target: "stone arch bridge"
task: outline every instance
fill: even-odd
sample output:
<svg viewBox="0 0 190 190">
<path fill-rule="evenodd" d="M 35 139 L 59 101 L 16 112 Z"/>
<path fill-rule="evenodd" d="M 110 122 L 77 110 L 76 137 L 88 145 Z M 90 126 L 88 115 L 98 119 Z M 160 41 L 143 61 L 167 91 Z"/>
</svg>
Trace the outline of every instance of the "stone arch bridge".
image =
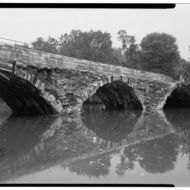
<svg viewBox="0 0 190 190">
<path fill-rule="evenodd" d="M 88 99 L 91 99 L 98 90 L 109 84 L 121 84 L 127 87 L 128 91 L 124 95 L 133 97 L 133 101 L 139 101 L 140 108 L 147 109 L 154 109 L 158 110 L 163 108 L 167 98 L 178 85 L 179 82 L 169 77 L 164 75 L 136 70 L 123 67 L 95 62 L 42 52 L 27 48 L 5 44 L 0 44 L 0 95 L 15 114 L 45 114 L 68 113 L 79 113 L 83 103 Z M 121 96 L 123 86 L 120 86 L 120 94 L 117 95 L 119 91 L 116 87 L 114 92 L 116 96 Z M 101 101 L 106 105 L 106 101 L 102 100 Z M 122 96 L 119 103 L 122 104 Z M 8 67 L 12 67 L 11 71 Z"/>
</svg>

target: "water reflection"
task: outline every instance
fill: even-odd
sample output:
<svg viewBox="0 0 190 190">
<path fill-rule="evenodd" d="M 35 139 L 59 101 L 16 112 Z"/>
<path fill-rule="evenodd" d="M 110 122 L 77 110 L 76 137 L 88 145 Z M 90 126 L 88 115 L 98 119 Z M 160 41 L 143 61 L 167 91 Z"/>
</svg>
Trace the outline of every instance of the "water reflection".
<svg viewBox="0 0 190 190">
<path fill-rule="evenodd" d="M 132 132 L 135 125 L 141 114 L 141 110 L 134 110 L 133 112 L 127 111 L 103 111 L 89 110 L 88 111 L 84 111 L 81 115 L 83 124 L 88 128 L 95 132 L 97 136 L 106 140 L 113 142 L 121 142 L 121 140 L 126 138 L 128 134 Z"/>
<path fill-rule="evenodd" d="M 173 160 L 168 158 L 171 156 L 175 161 L 177 154 L 177 148 L 178 142 L 175 135 L 173 136 L 174 129 L 170 122 L 167 121 L 163 113 L 157 112 L 143 112 L 140 116 L 139 112 L 135 112 L 131 113 L 129 111 L 117 112 L 104 112 L 88 111 L 82 114 L 82 119 L 84 124 L 98 135 L 107 140 L 112 142 L 121 142 L 117 145 L 123 145 L 119 150 L 113 151 L 109 154 L 105 153 L 95 157 L 77 161 L 69 165 L 69 168 L 72 172 L 74 168 L 77 174 L 81 173 L 84 175 L 85 171 L 87 176 L 99 176 L 105 172 L 105 166 L 110 166 L 111 154 L 116 153 L 120 155 L 120 160 L 119 160 L 115 170 L 118 175 L 124 175 L 126 170 L 132 170 L 134 167 L 136 161 L 138 161 L 142 168 L 149 172 L 156 173 L 163 172 L 169 169 L 172 164 L 173 167 Z M 92 164 L 93 162 L 95 167 L 99 160 L 106 160 L 106 163 L 102 163 L 103 167 L 99 167 L 93 170 Z M 173 146 L 170 147 L 170 142 L 171 141 L 174 140 Z M 172 138 L 170 140 L 170 133 Z M 108 167 L 106 171 L 110 170 Z M 127 116 L 129 117 L 122 117 Z"/>
<path fill-rule="evenodd" d="M 175 128 L 178 128 L 180 131 L 180 129 L 184 130 L 189 128 L 190 122 L 190 109 L 167 109 L 164 111 L 168 121 L 170 121 Z"/>
<path fill-rule="evenodd" d="M 52 124 L 55 119 L 56 118 L 50 117 L 10 117 L 8 120 L 1 125 L 0 138 L 1 155 L 0 156 L 0 180 L 3 180 L 8 175 L 13 174 L 18 170 L 16 169 L 26 170 L 27 168 L 27 163 L 30 159 L 31 158 L 30 154 L 30 150 L 34 148 L 36 144 L 40 142 L 41 136 L 46 129 Z"/>
<path fill-rule="evenodd" d="M 139 167 L 148 174 L 153 176 L 156 174 L 165 175 L 172 172 L 177 175 L 179 166 L 185 164 L 182 158 L 187 157 L 189 161 L 186 165 L 186 170 L 181 171 L 181 175 L 187 175 L 190 164 L 190 130 L 189 125 L 190 119 L 187 111 L 169 112 L 165 114 L 162 112 L 142 112 L 128 110 L 119 112 L 87 110 L 82 111 L 81 118 L 63 117 L 14 117 L 10 118 L 0 126 L 0 181 L 3 182 L 14 178 L 15 180 L 27 175 L 32 175 L 29 181 L 21 181 L 24 182 L 31 182 L 34 176 L 50 168 L 60 167 L 61 171 L 73 176 L 73 180 L 84 176 L 83 182 L 89 182 L 89 179 L 97 179 L 103 181 L 96 181 L 99 183 L 104 182 L 105 177 L 108 183 L 113 183 L 116 179 L 126 183 L 126 179 L 120 176 L 133 176 L 135 172 L 139 172 Z M 47 183 L 51 181 L 51 174 L 47 172 Z M 147 183 L 149 178 L 145 177 L 143 182 Z M 63 180 L 60 176 L 60 182 L 63 183 Z M 155 180 L 159 180 L 158 175 Z"/>
<path fill-rule="evenodd" d="M 128 147 L 124 149 L 122 154 L 121 155 L 121 160 L 117 167 L 117 173 L 121 175 L 122 174 L 123 175 L 125 171 L 126 170 L 135 168 L 134 167 L 134 162 L 138 162 L 142 168 L 148 172 L 153 173 L 164 173 L 173 169 L 174 169 L 175 164 L 177 159 L 179 143 L 178 135 L 177 137 L 175 134 L 171 134 L 162 138 L 153 140 Z"/>
<path fill-rule="evenodd" d="M 83 126 L 80 126 L 80 119 L 75 118 L 55 117 L 10 117 L 6 122 L 2 124 L 1 128 L 0 137 L 1 146 L 0 153 L 0 180 L 3 181 L 12 178 L 17 178 L 20 176 L 25 175 L 36 172 L 42 171 L 62 161 L 66 164 L 83 156 L 89 153 L 95 153 L 104 149 L 104 141 L 99 143 L 95 143 L 92 137 L 91 132 L 94 136 L 94 133 L 90 131 Z"/>
<path fill-rule="evenodd" d="M 180 109 L 179 111 L 170 109 L 165 111 L 167 112 L 166 113 L 167 117 L 175 127 L 177 132 L 180 135 L 181 139 L 181 144 L 183 144 L 182 148 L 181 146 L 181 151 L 182 155 L 188 155 L 189 160 L 187 168 L 190 169 L 190 116 L 190 110 L 188 109 Z"/>
<path fill-rule="evenodd" d="M 124 148 L 122 153 L 120 155 L 120 163 L 119 161 L 116 167 L 116 170 L 115 170 L 118 175 L 124 175 L 126 170 L 130 170 L 134 169 L 134 161 L 138 159 L 136 152 L 136 149 L 126 148 Z"/>
<path fill-rule="evenodd" d="M 163 138 L 158 140 L 159 139 L 152 140 L 150 144 L 146 142 L 138 146 L 138 154 L 141 159 L 139 161 L 140 166 L 146 170 L 147 172 L 156 173 L 164 173 L 173 169 L 175 165 L 178 153 L 179 142 L 177 136 L 173 134 L 172 134 Z"/>
<path fill-rule="evenodd" d="M 82 160 L 78 160 L 75 162 L 71 163 L 68 167 L 71 172 L 74 172 L 78 174 L 79 175 L 86 175 L 89 177 L 97 177 L 104 176 L 108 175 L 110 166 L 111 166 L 111 156 L 108 154 L 102 154 L 100 155 L 99 155 L 88 158 Z"/>
</svg>

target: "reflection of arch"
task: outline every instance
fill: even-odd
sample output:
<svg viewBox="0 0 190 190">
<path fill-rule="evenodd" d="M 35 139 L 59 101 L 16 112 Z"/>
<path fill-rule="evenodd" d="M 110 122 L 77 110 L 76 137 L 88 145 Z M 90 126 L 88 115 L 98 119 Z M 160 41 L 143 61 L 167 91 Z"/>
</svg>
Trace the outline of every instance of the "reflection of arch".
<svg viewBox="0 0 190 190">
<path fill-rule="evenodd" d="M 190 110 L 188 109 L 167 109 L 165 110 L 164 111 L 164 112 L 167 118 L 172 124 L 176 129 L 180 129 L 182 130 L 186 129 L 190 131 L 190 127 L 189 129 L 190 123 Z"/>
<path fill-rule="evenodd" d="M 95 94 L 96 94 L 104 105 L 108 108 L 120 109 L 121 108 L 133 108 L 142 109 L 143 107 L 137 93 L 136 92 L 128 83 L 124 82 L 122 82 L 122 79 L 113 81 L 113 80 L 112 76 L 110 80 L 110 78 L 99 78 L 99 80 L 89 85 L 83 93 L 82 101 L 84 101 L 80 103 L 82 108 L 82 103 L 85 102 Z M 123 100 L 126 99 L 126 101 Z M 113 104 L 116 103 L 116 105 Z"/>
<path fill-rule="evenodd" d="M 0 181 L 6 180 L 11 178 L 20 176 L 32 171 L 36 171 L 40 169 L 39 165 L 44 161 L 41 157 L 39 159 L 38 155 L 40 148 L 43 149 L 43 146 L 38 147 L 41 141 L 48 128 L 55 124 L 57 118 L 53 117 L 46 116 L 40 117 L 25 116 L 23 117 L 10 117 L 4 124 L 0 126 L 1 127 L 0 136 L 1 140 L 0 171 Z M 47 153 L 46 157 L 49 155 Z"/>
<path fill-rule="evenodd" d="M 8 72 L 2 71 L 1 70 L 0 79 L 0 95 L 7 105 L 12 109 L 14 115 L 15 114 L 53 114 L 57 113 L 54 106 L 49 102 L 47 98 L 45 98 L 45 85 L 40 80 L 36 78 L 36 79 L 30 75 L 26 73 L 23 76 L 24 79 L 21 78 Z"/>
<path fill-rule="evenodd" d="M 93 142 L 81 131 L 76 129 L 77 125 L 76 121 L 72 118 L 58 117 L 31 117 L 25 116 L 23 117 L 10 117 L 6 123 L 1 127 L 0 135 L 1 139 L 5 139 L 3 146 L 0 153 L 6 153 L 0 155 L 0 181 L 9 180 L 7 179 L 17 178 L 24 175 L 33 173 L 38 171 L 42 171 L 58 163 L 68 166 L 68 164 L 75 162 L 78 160 L 85 159 L 90 160 L 90 157 L 98 155 L 103 153 L 99 151 L 100 146 Z M 98 175 L 106 174 L 109 166 L 109 155 L 107 155 L 104 162 L 105 164 L 97 174 Z M 100 155 L 99 155 L 96 157 L 105 157 Z M 85 174 L 88 174 L 87 170 Z"/>
<path fill-rule="evenodd" d="M 132 132 L 135 125 L 137 121 L 141 114 L 141 110 L 139 110 L 134 111 L 133 109 L 133 112 L 125 111 L 119 111 L 121 112 L 115 111 L 101 111 L 97 112 L 89 111 L 91 112 L 86 111 L 82 112 L 81 117 L 82 117 L 82 121 L 85 126 L 95 132 L 97 136 L 105 140 L 113 142 L 120 142 L 128 136 L 128 134 Z"/>
<path fill-rule="evenodd" d="M 163 173 L 170 170 L 174 167 L 174 162 L 176 161 L 176 157 L 178 153 L 178 149 L 179 141 L 178 135 L 176 135 L 172 125 L 166 118 L 163 112 L 146 112 L 144 111 L 133 128 L 133 132 L 129 135 L 128 140 L 129 138 L 133 142 L 130 146 L 126 146 L 122 149 L 120 162 L 117 166 L 116 170 L 119 175 L 124 175 L 125 171 L 133 168 L 134 162 L 138 161 L 143 169 L 149 172 L 154 173 Z"/>
<path fill-rule="evenodd" d="M 171 123 L 175 126 L 177 134 L 179 135 L 182 145 L 183 145 L 182 152 L 184 151 L 185 153 L 189 154 L 190 150 L 190 126 L 190 119 L 189 114 L 190 116 L 190 110 L 188 109 L 171 109 L 167 110 L 166 108 L 165 112 L 168 119 Z"/>
<path fill-rule="evenodd" d="M 180 142 L 182 145 L 182 150 L 181 148 L 182 155 L 187 154 L 185 155 L 190 155 L 190 122 L 190 110 L 188 109 L 171 109 L 167 110 L 166 108 L 165 112 L 168 119 L 175 127 L 178 135 L 179 135 L 181 141 Z M 190 156 L 189 157 L 187 168 L 190 169 Z"/>
<path fill-rule="evenodd" d="M 27 153 L 36 143 L 38 143 L 44 131 L 50 126 L 51 126 L 55 119 L 54 117 L 49 118 L 45 117 L 39 117 L 26 116 L 22 117 L 10 117 L 6 122 L 1 125 L 1 130 L 0 135 L 1 139 L 5 139 L 5 147 L 2 149 L 5 149 L 6 153 L 5 155 L 2 155 L 2 157 L 10 156 L 14 159 L 15 157 L 20 156 Z"/>
</svg>

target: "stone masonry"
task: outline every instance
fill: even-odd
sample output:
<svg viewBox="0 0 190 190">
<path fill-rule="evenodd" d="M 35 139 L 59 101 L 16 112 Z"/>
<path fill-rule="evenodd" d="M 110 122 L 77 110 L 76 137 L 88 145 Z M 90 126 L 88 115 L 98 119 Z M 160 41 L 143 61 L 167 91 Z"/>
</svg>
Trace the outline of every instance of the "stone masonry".
<svg viewBox="0 0 190 190">
<path fill-rule="evenodd" d="M 176 87 L 178 82 L 167 76 L 155 73 L 145 72 L 118 66 L 83 60 L 47 53 L 37 51 L 20 47 L 8 45 L 0 45 L 0 61 L 5 64 L 14 60 L 16 61 L 16 76 L 24 79 L 28 81 L 36 88 L 40 91 L 40 96 L 43 97 L 46 102 L 51 104 L 57 113 L 68 113 L 73 112 L 78 113 L 80 110 L 84 101 L 91 97 L 101 86 L 118 80 L 128 84 L 129 86 L 133 88 L 134 92 L 140 101 L 144 110 L 150 109 L 154 109 L 158 110 L 163 108 L 167 98 Z"/>
</svg>

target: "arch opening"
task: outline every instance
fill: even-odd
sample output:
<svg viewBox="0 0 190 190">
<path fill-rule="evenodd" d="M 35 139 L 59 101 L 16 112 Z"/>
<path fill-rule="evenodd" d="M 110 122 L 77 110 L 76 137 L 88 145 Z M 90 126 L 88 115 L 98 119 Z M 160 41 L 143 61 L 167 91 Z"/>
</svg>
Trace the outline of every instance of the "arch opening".
<svg viewBox="0 0 190 190">
<path fill-rule="evenodd" d="M 184 108 L 190 108 L 190 85 L 185 85 L 181 84 L 183 85 L 178 85 L 172 92 L 168 97 L 164 106 L 164 109 L 170 109 L 181 108 L 179 109 Z"/>
<path fill-rule="evenodd" d="M 91 96 L 85 101 L 83 103 L 83 107 L 88 107 L 96 105 L 99 105 L 100 109 L 113 110 L 135 109 L 139 109 L 141 110 L 143 109 L 142 105 L 140 101 L 136 95 L 132 87 L 131 88 L 128 84 L 118 80 L 119 81 L 114 81 L 110 83 L 108 83 L 98 88 L 95 93 Z"/>
<path fill-rule="evenodd" d="M 47 102 L 42 96 L 39 90 L 35 87 L 29 82 L 19 77 L 15 76 L 11 76 L 11 74 L 7 72 L 2 74 L 4 75 L 0 75 L 0 96 L 6 103 L 11 110 L 13 115 L 36 115 L 49 114 L 51 115 L 56 113 L 56 112 L 49 102 Z"/>
</svg>

